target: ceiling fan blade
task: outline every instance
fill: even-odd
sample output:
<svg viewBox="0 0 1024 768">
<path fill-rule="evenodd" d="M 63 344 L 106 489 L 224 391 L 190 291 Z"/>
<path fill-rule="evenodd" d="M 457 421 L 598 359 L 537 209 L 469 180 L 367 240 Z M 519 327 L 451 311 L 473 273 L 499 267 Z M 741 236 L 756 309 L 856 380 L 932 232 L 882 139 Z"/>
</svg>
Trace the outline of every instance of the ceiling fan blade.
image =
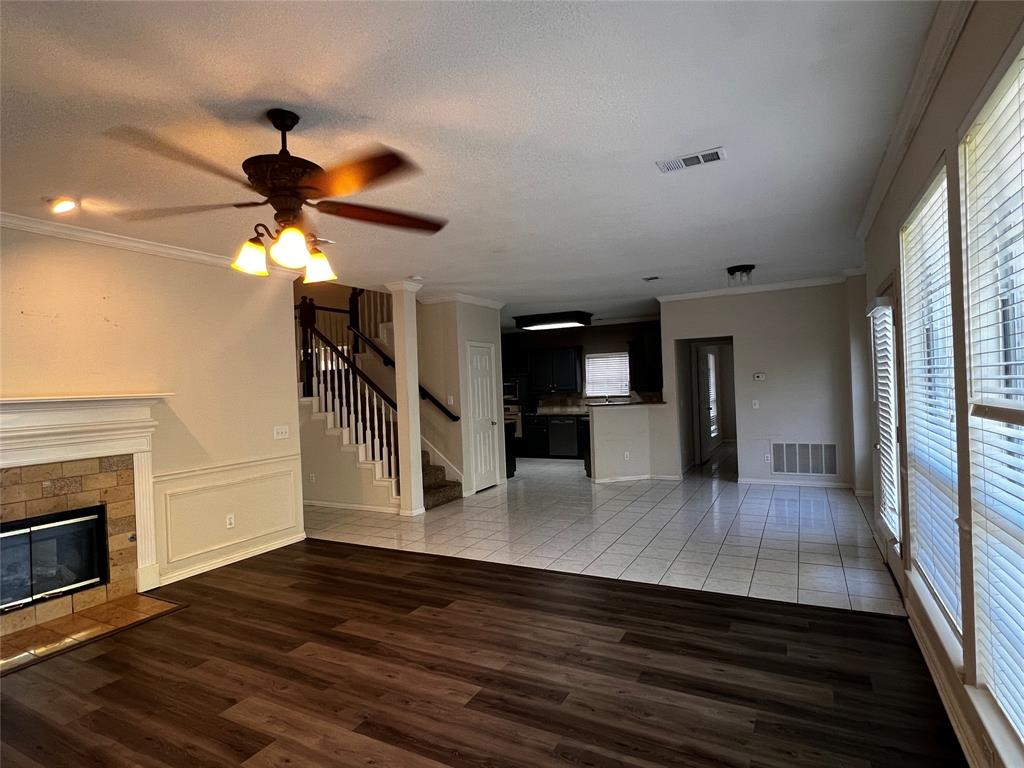
<svg viewBox="0 0 1024 768">
<path fill-rule="evenodd" d="M 135 127 L 122 125 L 110 129 L 104 132 L 107 137 L 173 161 L 178 162 L 241 185 L 248 189 L 252 189 L 250 183 L 243 177 L 187 150 L 171 143 L 149 131 Z"/>
<path fill-rule="evenodd" d="M 385 181 L 392 181 L 403 175 L 418 171 L 418 167 L 403 155 L 386 147 L 382 146 L 365 154 L 308 176 L 300 184 L 309 198 L 347 196 Z"/>
<path fill-rule="evenodd" d="M 267 201 L 255 201 L 251 202 L 214 204 L 170 207 L 160 208 L 127 210 L 116 213 L 116 217 L 126 221 L 132 221 L 147 220 L 182 215 L 227 208 L 240 208 L 255 207 L 265 205 Z"/>
<path fill-rule="evenodd" d="M 368 223 L 423 231 L 431 234 L 439 231 L 447 224 L 446 220 L 423 217 L 398 211 L 336 201 L 319 201 L 313 205 L 319 212 L 344 218 L 361 221 Z"/>
</svg>

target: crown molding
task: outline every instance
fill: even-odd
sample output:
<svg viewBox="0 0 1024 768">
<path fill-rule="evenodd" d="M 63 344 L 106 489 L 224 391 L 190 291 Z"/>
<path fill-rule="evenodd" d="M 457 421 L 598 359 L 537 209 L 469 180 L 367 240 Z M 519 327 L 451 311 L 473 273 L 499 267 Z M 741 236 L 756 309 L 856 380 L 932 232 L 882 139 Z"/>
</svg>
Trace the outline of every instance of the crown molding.
<svg viewBox="0 0 1024 768">
<path fill-rule="evenodd" d="M 440 296 L 435 296 L 420 298 L 419 302 L 423 304 L 433 304 L 451 302 L 456 302 L 475 305 L 496 310 L 500 310 L 505 306 L 504 302 L 458 293 Z"/>
<path fill-rule="evenodd" d="M 912 141 L 974 4 L 974 1 L 939 2 L 888 143 L 882 157 L 857 230 L 857 236 L 863 240 L 867 235 Z"/>
<path fill-rule="evenodd" d="M 181 261 L 196 263 L 222 268 L 231 268 L 231 259 L 223 256 L 117 234 L 109 233 L 68 224 L 3 212 L 0 212 L 0 228 L 9 229 L 63 239 L 99 245 L 111 248 Z M 294 280 L 297 276 L 296 272 L 269 265 L 269 270 L 272 276 Z"/>
<path fill-rule="evenodd" d="M 725 296 L 777 291 L 842 284 L 847 281 L 847 275 L 824 278 L 814 278 L 767 284 L 732 287 L 656 297 L 659 303 Z"/>
</svg>

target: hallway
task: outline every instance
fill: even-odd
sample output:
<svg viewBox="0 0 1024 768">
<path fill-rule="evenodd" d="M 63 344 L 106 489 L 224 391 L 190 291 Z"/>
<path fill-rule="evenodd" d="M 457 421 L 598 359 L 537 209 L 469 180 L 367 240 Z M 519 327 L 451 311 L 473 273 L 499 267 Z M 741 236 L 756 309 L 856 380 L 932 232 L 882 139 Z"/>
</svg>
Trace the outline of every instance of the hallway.
<svg viewBox="0 0 1024 768">
<path fill-rule="evenodd" d="M 679 481 L 638 481 L 595 485 L 583 475 L 582 462 L 534 459 L 520 459 L 517 475 L 506 484 L 431 510 L 418 518 L 403 518 L 390 514 L 306 506 L 306 533 L 311 538 L 430 553 L 558 571 L 804 604 L 904 615 L 898 592 L 871 536 L 860 501 L 848 490 L 778 485 L 749 485 L 736 483 L 734 446 L 727 445 L 710 461 Z"/>
</svg>

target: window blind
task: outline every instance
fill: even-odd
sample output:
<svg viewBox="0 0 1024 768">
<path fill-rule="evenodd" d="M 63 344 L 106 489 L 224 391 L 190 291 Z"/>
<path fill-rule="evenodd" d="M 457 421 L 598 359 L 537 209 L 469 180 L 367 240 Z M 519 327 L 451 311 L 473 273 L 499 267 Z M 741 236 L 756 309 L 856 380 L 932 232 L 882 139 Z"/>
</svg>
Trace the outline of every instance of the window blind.
<svg viewBox="0 0 1024 768">
<path fill-rule="evenodd" d="M 902 539 L 902 528 L 900 510 L 899 459 L 897 434 L 896 373 L 893 312 L 891 304 L 887 302 L 874 307 L 870 313 L 872 351 L 874 374 L 874 395 L 878 436 L 876 447 L 879 464 L 880 496 L 878 503 L 880 516 L 899 546 Z"/>
<path fill-rule="evenodd" d="M 707 355 L 707 366 L 708 374 L 707 379 L 709 411 L 709 431 L 712 438 L 718 437 L 719 431 L 717 401 L 717 356 L 710 351 Z"/>
<path fill-rule="evenodd" d="M 1019 734 L 1024 738 L 1024 244 L 1024 106 L 1024 51 L 1001 82 L 962 145 L 969 360 L 971 412 L 970 429 L 974 553 L 979 682 L 988 688 Z"/>
<path fill-rule="evenodd" d="M 954 629 L 961 630 L 959 532 L 957 521 L 957 465 L 954 396 L 949 245 L 945 170 L 930 185 L 922 200 L 901 231 L 902 291 L 903 296 L 907 466 L 908 476 L 907 499 L 910 516 L 913 563 L 931 589 Z"/>
<path fill-rule="evenodd" d="M 585 396 L 625 396 L 629 394 L 629 357 L 627 352 L 620 353 L 588 354 L 585 359 Z"/>
</svg>

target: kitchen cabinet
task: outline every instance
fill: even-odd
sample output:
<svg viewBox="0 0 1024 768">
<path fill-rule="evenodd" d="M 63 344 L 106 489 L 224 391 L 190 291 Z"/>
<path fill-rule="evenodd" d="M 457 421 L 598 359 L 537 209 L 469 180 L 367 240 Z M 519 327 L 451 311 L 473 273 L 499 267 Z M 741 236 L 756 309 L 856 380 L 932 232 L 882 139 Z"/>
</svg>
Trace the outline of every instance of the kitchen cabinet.
<svg viewBox="0 0 1024 768">
<path fill-rule="evenodd" d="M 582 391 L 582 367 L 581 363 L 582 351 L 580 347 L 533 349 L 529 356 L 529 368 L 530 388 L 533 393 L 578 393 Z"/>
<path fill-rule="evenodd" d="M 630 389 L 636 392 L 661 392 L 663 388 L 663 377 L 660 326 L 654 326 L 650 330 L 646 329 L 628 343 L 629 361 Z"/>
<path fill-rule="evenodd" d="M 549 455 L 549 429 L 547 416 L 527 416 L 524 420 L 524 439 L 523 444 L 525 457 L 544 458 Z"/>
</svg>

